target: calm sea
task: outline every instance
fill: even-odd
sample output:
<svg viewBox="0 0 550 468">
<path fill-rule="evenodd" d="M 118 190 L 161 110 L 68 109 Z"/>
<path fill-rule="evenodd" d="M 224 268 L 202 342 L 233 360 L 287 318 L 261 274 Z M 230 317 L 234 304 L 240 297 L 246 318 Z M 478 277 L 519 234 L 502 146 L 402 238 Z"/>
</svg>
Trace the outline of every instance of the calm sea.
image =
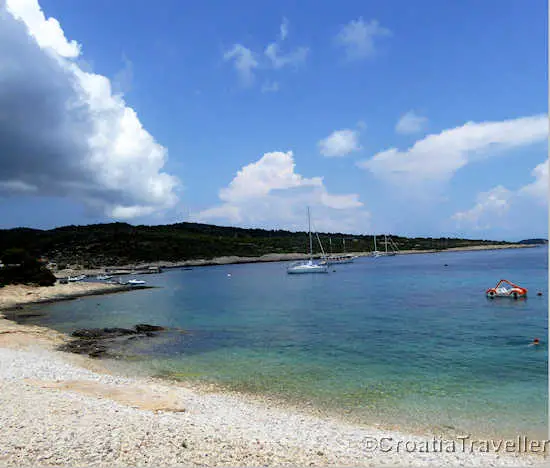
<svg viewBox="0 0 550 468">
<path fill-rule="evenodd" d="M 68 333 L 78 327 L 131 326 L 139 322 L 182 328 L 191 333 L 167 332 L 160 337 L 134 341 L 118 350 L 127 357 L 127 369 L 175 378 L 212 381 L 242 391 L 273 394 L 294 403 L 314 405 L 360 422 L 416 431 L 429 430 L 503 436 L 519 434 L 542 438 L 547 436 L 548 366 L 548 249 L 542 248 L 410 255 L 357 259 L 354 264 L 337 266 L 329 275 L 287 275 L 284 263 L 232 265 L 168 271 L 159 275 L 141 277 L 160 288 L 113 295 L 92 297 L 40 307 L 46 315 L 31 320 Z M 487 299 L 483 292 L 503 277 L 530 289 L 527 300 Z M 528 344 L 537 336 L 543 343 L 537 348 Z"/>
</svg>

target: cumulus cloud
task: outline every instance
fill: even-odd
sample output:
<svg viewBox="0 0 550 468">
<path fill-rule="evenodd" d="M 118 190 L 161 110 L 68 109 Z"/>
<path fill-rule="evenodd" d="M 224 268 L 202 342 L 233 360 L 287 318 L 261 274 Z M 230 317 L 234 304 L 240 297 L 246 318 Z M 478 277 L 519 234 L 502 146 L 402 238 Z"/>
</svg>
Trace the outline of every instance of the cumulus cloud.
<svg viewBox="0 0 550 468">
<path fill-rule="evenodd" d="M 428 118 L 417 115 L 414 111 L 411 110 L 400 117 L 395 127 L 395 131 L 400 134 L 412 134 L 417 133 L 423 130 L 427 124 Z"/>
<path fill-rule="evenodd" d="M 236 70 L 243 84 L 248 85 L 252 84 L 254 80 L 254 70 L 258 67 L 258 63 L 254 56 L 254 53 L 246 47 L 240 44 L 236 44 L 224 54 L 224 60 L 233 62 L 235 70 Z"/>
<path fill-rule="evenodd" d="M 341 129 L 333 132 L 328 136 L 318 142 L 320 152 L 323 156 L 330 157 L 342 157 L 354 152 L 359 151 L 361 148 L 359 142 L 359 132 L 351 129 Z"/>
<path fill-rule="evenodd" d="M 335 38 L 337 44 L 341 45 L 344 49 L 348 60 L 360 60 L 370 58 L 374 56 L 376 52 L 375 40 L 378 38 L 387 37 L 392 35 L 390 30 L 381 26 L 376 19 L 367 22 L 361 17 L 356 20 L 352 20 L 348 24 L 344 25 Z"/>
<path fill-rule="evenodd" d="M 143 127 L 134 110 L 127 106 L 121 95 L 113 95 L 110 81 L 106 77 L 82 70 L 73 59 L 79 57 L 81 46 L 66 38 L 58 21 L 53 18 L 46 18 L 36 0 L 8 0 L 6 4 L 0 1 L 0 78 L 0 145 L 0 195 L 25 194 L 71 197 L 84 203 L 87 207 L 111 217 L 130 218 L 170 208 L 177 202 L 177 179 L 162 171 L 168 153 Z"/>
<path fill-rule="evenodd" d="M 359 162 L 358 166 L 368 170 L 378 177 L 399 184 L 406 183 L 439 182 L 447 180 L 459 169 L 478 158 L 490 156 L 506 150 L 544 141 L 548 136 L 548 120 L 545 114 L 502 121 L 474 123 L 469 122 L 462 126 L 442 131 L 441 133 L 429 135 L 415 143 L 412 147 L 403 151 L 393 148 L 378 153 L 370 159 Z"/>
<path fill-rule="evenodd" d="M 283 18 L 277 39 L 272 42 L 268 43 L 262 53 L 257 53 L 241 44 L 234 44 L 232 48 L 224 53 L 224 60 L 233 62 L 234 66 L 238 73 L 243 84 L 248 85 L 252 84 L 259 69 L 265 72 L 269 70 L 278 70 L 288 67 L 296 67 L 304 63 L 309 53 L 309 48 L 304 46 L 291 49 L 286 52 L 282 52 L 282 43 L 288 38 L 289 30 L 289 23 L 287 19 Z"/>
<path fill-rule="evenodd" d="M 520 195 L 530 197 L 539 203 L 544 204 L 548 204 L 549 188 L 549 162 L 546 160 L 538 165 L 532 170 L 531 175 L 536 179 L 533 182 L 521 188 L 518 193 Z"/>
<path fill-rule="evenodd" d="M 74 40 L 68 41 L 57 19 L 53 18 L 46 18 L 43 12 L 40 8 L 37 0 L 6 0 L 8 9 L 15 19 L 22 20 L 26 25 L 29 32 L 43 49 L 49 49 L 53 51 L 61 57 L 68 58 L 75 58 L 79 56 L 81 52 L 81 46 Z M 5 8 L 4 2 L 0 2 L 0 7 Z"/>
<path fill-rule="evenodd" d="M 304 230 L 305 206 L 312 206 L 315 211 L 316 224 L 319 229 L 338 231 L 348 230 L 352 232 L 364 231 L 368 226 L 370 214 L 362 209 L 363 205 L 357 194 L 333 194 L 328 192 L 322 177 L 308 178 L 296 173 L 293 152 L 267 152 L 257 161 L 243 167 L 226 188 L 221 189 L 219 195 L 222 204 L 207 209 L 195 214 L 193 218 L 198 221 L 228 222 L 245 226 L 260 226 Z"/>
<path fill-rule="evenodd" d="M 476 229 L 487 229 L 491 228 L 494 221 L 499 219 L 508 214 L 510 206 L 510 200 L 513 196 L 512 192 L 500 185 L 488 191 L 479 194 L 477 198 L 477 202 L 473 208 L 465 211 L 455 213 L 451 218 L 456 221 L 459 228 L 467 226 Z"/>
<path fill-rule="evenodd" d="M 479 230 L 488 229 L 497 226 L 502 227 L 509 224 L 509 213 L 520 213 L 524 214 L 527 207 L 533 209 L 533 203 L 544 206 L 548 204 L 549 183 L 548 178 L 548 159 L 531 170 L 534 181 L 516 190 L 510 190 L 500 185 L 477 195 L 477 202 L 471 209 L 455 213 L 451 218 L 456 222 L 458 228 L 469 227 Z M 517 216 L 511 216 L 512 223 L 517 222 Z"/>
</svg>

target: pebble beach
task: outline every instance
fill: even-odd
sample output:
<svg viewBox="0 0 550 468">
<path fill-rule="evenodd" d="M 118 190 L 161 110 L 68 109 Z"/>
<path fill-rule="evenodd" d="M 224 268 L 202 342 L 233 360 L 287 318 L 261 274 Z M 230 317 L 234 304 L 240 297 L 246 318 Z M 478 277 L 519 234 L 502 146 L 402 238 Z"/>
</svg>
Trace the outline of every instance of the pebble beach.
<svg viewBox="0 0 550 468">
<path fill-rule="evenodd" d="M 42 327 L 17 324 L 1 318 L 0 325 L 0 423 L 3 433 L 0 449 L 0 464 L 10 466 L 340 466 L 458 466 L 520 466 L 546 464 L 544 455 L 527 455 L 523 453 L 504 453 L 504 448 L 487 453 L 463 448 L 457 440 L 451 452 L 451 440 L 442 439 L 442 435 L 415 435 L 350 424 L 338 420 L 284 407 L 270 400 L 150 378 L 130 378 L 109 374 L 97 360 L 56 351 L 56 347 L 68 338 L 59 333 Z"/>
</svg>

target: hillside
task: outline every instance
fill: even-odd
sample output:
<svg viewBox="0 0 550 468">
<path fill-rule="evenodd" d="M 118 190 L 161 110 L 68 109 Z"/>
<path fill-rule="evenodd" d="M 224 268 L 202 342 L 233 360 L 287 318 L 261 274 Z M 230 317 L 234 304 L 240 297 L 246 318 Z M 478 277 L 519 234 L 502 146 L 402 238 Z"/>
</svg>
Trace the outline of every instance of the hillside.
<svg viewBox="0 0 550 468">
<path fill-rule="evenodd" d="M 0 230 L 0 253 L 10 248 L 23 248 L 31 254 L 44 257 L 59 264 L 77 264 L 86 268 L 144 262 L 165 261 L 179 261 L 193 259 L 209 259 L 220 256 L 232 255 L 251 257 L 272 253 L 303 253 L 307 251 L 307 233 L 278 230 L 248 229 L 191 223 L 151 226 L 134 226 L 124 223 L 110 223 L 82 226 L 68 226 L 47 230 L 24 228 Z M 400 250 L 416 250 L 441 249 L 489 244 L 510 244 L 506 242 L 449 238 L 409 238 L 391 235 Z M 331 236 L 334 252 L 342 251 L 342 239 L 346 239 L 347 251 L 366 252 L 373 250 L 373 235 L 351 235 L 340 233 L 319 233 L 326 250 Z M 379 249 L 383 250 L 382 237 L 378 237 Z"/>
<path fill-rule="evenodd" d="M 548 244 L 548 239 L 539 238 L 535 238 L 533 239 L 525 239 L 518 242 L 519 244 L 536 245 L 544 245 Z"/>
</svg>

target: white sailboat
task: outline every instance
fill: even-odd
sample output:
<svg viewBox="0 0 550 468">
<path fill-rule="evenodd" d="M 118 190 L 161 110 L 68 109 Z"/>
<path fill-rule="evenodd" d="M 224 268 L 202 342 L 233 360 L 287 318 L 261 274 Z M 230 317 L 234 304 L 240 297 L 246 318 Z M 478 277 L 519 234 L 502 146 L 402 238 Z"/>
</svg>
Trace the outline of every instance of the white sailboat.
<svg viewBox="0 0 550 468">
<path fill-rule="evenodd" d="M 328 273 L 328 265 L 326 261 L 322 263 L 317 263 L 313 261 L 313 243 L 311 229 L 310 210 L 308 206 L 307 210 L 308 220 L 309 242 L 309 260 L 294 263 L 287 268 L 287 274 L 297 274 L 320 273 Z M 322 244 L 320 244 L 322 251 Z M 319 239 L 317 235 L 318 241 Z"/>
<path fill-rule="evenodd" d="M 374 249 L 372 253 L 373 258 L 374 257 L 378 257 L 382 256 L 382 252 L 378 251 L 377 248 L 376 239 L 376 235 L 374 235 Z"/>
<path fill-rule="evenodd" d="M 384 240 L 385 250 L 382 252 L 377 250 L 376 235 L 374 235 L 374 249 L 372 253 L 372 257 L 391 256 L 396 256 L 398 249 L 396 245 L 391 238 L 384 233 Z M 391 250 L 388 250 L 388 244 L 390 244 Z"/>
<path fill-rule="evenodd" d="M 343 264 L 352 263 L 356 257 L 350 254 L 346 254 L 345 239 L 343 237 L 343 254 L 332 254 L 332 245 L 331 238 L 329 238 L 330 248 L 331 254 L 327 257 L 326 262 L 328 265 L 339 264 Z"/>
</svg>

